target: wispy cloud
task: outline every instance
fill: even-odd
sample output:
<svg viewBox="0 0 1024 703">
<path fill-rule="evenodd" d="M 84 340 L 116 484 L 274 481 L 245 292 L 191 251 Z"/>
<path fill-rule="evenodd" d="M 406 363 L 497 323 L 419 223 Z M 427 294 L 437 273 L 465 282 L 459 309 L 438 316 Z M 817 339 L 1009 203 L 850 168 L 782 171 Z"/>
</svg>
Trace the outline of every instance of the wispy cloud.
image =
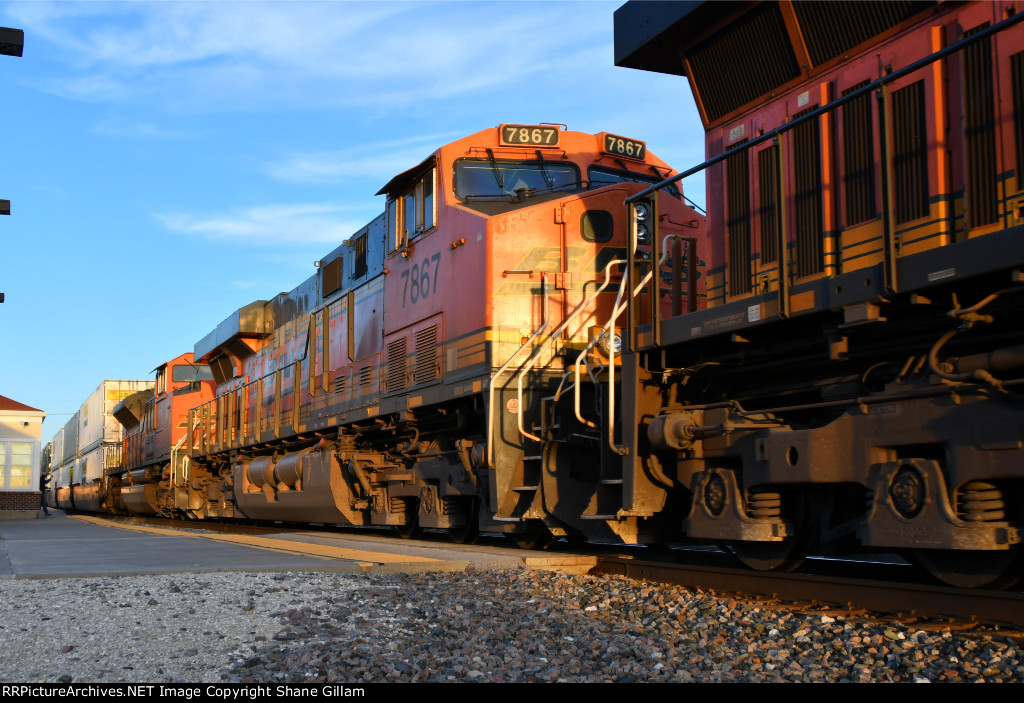
<svg viewBox="0 0 1024 703">
<path fill-rule="evenodd" d="M 10 3 L 3 10 L 27 30 L 36 45 L 49 44 L 44 50 L 67 66 L 63 75 L 40 86 L 46 90 L 71 99 L 102 102 L 141 99 L 177 108 L 208 109 L 363 106 L 384 109 L 443 101 L 452 96 L 495 88 L 530 74 L 549 80 L 584 47 L 607 38 L 608 22 L 595 22 L 593 13 L 580 15 L 577 3 L 391 2 L 144 2 L 136 3 Z M 417 26 L 415 33 L 398 31 L 398 26 Z"/>
<path fill-rule="evenodd" d="M 276 179 L 297 183 L 336 183 L 348 177 L 378 179 L 380 187 L 393 176 L 415 165 L 425 158 L 441 144 L 463 135 L 452 132 L 412 136 L 403 139 L 361 144 L 346 149 L 309 152 L 296 152 L 266 166 L 266 172 Z"/>
<path fill-rule="evenodd" d="M 125 136 L 130 137 L 165 139 L 189 139 L 203 136 L 208 133 L 204 131 L 193 131 L 160 127 L 146 122 L 138 122 L 124 121 L 111 118 L 106 118 L 93 125 L 92 132 L 97 135 L 119 137 Z"/>
<path fill-rule="evenodd" d="M 307 203 L 303 204 L 275 204 L 202 215 L 175 213 L 155 213 L 154 217 L 166 228 L 171 231 L 211 240 L 230 241 L 244 241 L 247 245 L 266 246 L 287 243 L 299 244 L 324 243 L 339 244 L 366 223 L 366 219 L 352 213 L 354 208 L 328 203 Z"/>
</svg>

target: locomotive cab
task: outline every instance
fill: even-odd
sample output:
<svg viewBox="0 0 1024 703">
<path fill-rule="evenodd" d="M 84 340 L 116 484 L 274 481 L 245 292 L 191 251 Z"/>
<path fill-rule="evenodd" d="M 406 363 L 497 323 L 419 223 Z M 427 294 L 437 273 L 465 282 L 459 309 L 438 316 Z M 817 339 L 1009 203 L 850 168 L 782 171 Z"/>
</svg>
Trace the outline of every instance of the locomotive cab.
<svg viewBox="0 0 1024 703">
<path fill-rule="evenodd" d="M 191 407 L 211 398 L 214 392 L 213 373 L 208 365 L 194 363 L 192 353 L 186 353 L 157 367 L 153 386 L 126 397 L 113 408 L 113 415 L 125 430 L 121 445 L 120 471 L 111 474 L 116 486 L 110 491 L 112 508 L 140 514 L 173 514 L 180 501 L 175 498 L 185 483 L 191 481 L 198 486 L 202 481 L 198 472 L 190 472 L 182 447 L 188 434 L 187 429 L 188 411 Z"/>
</svg>

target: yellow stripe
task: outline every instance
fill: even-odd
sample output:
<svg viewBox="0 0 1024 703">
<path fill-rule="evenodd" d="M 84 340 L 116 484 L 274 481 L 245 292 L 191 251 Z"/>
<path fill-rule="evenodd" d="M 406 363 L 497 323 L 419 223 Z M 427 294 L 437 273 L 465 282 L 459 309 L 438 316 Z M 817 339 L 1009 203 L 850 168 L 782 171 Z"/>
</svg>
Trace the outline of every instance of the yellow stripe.
<svg viewBox="0 0 1024 703">
<path fill-rule="evenodd" d="M 87 516 L 71 516 L 75 519 L 90 523 L 159 535 L 198 538 L 232 544 L 236 544 L 283 553 L 295 554 L 325 559 L 342 559 L 356 561 L 362 566 L 372 566 L 373 564 L 438 562 L 437 559 L 342 548 L 288 540 L 251 536 L 191 533 L 172 529 L 131 525 L 116 524 L 104 519 Z"/>
</svg>

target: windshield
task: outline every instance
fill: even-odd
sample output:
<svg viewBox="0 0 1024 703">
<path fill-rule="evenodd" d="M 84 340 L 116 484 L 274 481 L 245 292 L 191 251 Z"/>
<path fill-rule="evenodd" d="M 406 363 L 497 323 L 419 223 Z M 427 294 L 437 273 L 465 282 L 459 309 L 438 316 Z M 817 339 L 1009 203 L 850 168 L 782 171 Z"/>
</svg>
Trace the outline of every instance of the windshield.
<svg viewBox="0 0 1024 703">
<path fill-rule="evenodd" d="M 477 198 L 506 198 L 517 199 L 536 191 L 544 191 L 576 186 L 580 180 L 578 167 L 571 163 L 533 160 L 519 161 L 480 159 L 460 159 L 455 164 L 454 188 L 456 196 L 462 200 Z"/>
<path fill-rule="evenodd" d="M 644 174 L 635 172 L 595 166 L 591 166 L 588 170 L 589 188 L 599 188 L 616 183 L 627 182 L 634 182 L 650 184 L 656 184 L 662 182 L 665 178 L 654 174 Z M 669 186 L 664 189 L 678 199 L 682 196 L 675 184 Z"/>
<path fill-rule="evenodd" d="M 177 383 L 180 382 L 188 382 L 193 383 L 203 381 L 213 381 L 213 375 L 208 365 L 179 365 L 172 368 L 172 381 Z"/>
</svg>

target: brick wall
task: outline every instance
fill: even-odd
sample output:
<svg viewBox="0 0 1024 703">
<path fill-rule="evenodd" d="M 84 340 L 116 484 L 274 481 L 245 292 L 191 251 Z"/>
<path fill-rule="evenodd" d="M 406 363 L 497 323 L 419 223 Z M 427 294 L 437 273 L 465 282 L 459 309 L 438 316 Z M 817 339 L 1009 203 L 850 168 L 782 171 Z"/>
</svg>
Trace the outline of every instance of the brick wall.
<svg viewBox="0 0 1024 703">
<path fill-rule="evenodd" d="M 8 492 L 0 491 L 0 510 L 40 510 L 40 493 L 37 491 L 28 491 Z"/>
</svg>

